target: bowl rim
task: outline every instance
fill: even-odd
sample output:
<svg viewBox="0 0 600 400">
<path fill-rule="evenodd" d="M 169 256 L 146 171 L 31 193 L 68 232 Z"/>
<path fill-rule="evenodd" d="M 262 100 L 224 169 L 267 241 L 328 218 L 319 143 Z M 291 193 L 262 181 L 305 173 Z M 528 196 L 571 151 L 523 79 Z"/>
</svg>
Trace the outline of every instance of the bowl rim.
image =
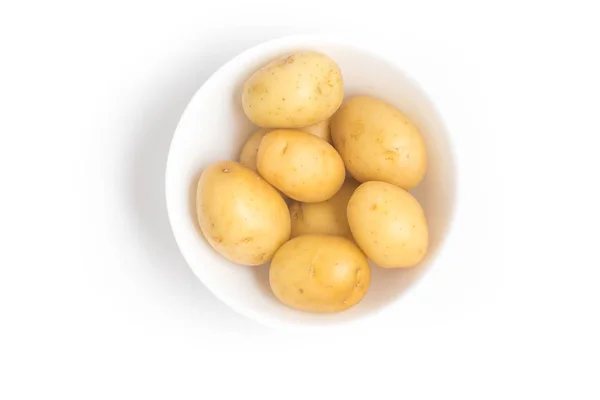
<svg viewBox="0 0 600 400">
<path fill-rule="evenodd" d="M 174 227 L 172 211 L 173 205 L 169 195 L 170 191 L 170 172 L 173 156 L 173 146 L 180 131 L 182 122 L 190 111 L 190 107 L 203 92 L 219 76 L 227 73 L 230 68 L 241 60 L 248 59 L 274 48 L 296 45 L 305 42 L 320 42 L 352 48 L 371 57 L 387 63 L 399 69 L 403 74 L 429 101 L 439 120 L 448 135 L 447 142 L 454 171 L 454 203 L 449 213 L 446 232 L 440 241 L 440 245 L 433 257 L 431 269 L 442 259 L 447 249 L 447 244 L 452 233 L 458 212 L 457 207 L 460 192 L 459 187 L 459 161 L 457 156 L 456 145 L 451 135 L 445 118 L 432 97 L 412 74 L 403 68 L 394 60 L 381 51 L 369 49 L 359 41 L 333 34 L 293 34 L 267 40 L 257 44 L 242 51 L 224 63 L 206 79 L 189 100 L 179 119 L 170 142 L 167 159 L 165 165 L 165 187 L 166 209 L 170 227 L 180 252 L 188 266 L 209 292 L 239 315 L 271 328 L 298 329 L 319 329 L 325 327 L 340 327 L 362 323 L 379 315 L 385 310 L 392 306 L 397 301 L 392 301 L 369 313 L 362 315 L 358 318 L 338 321 L 334 324 L 325 324 L 321 326 L 314 324 L 297 323 L 278 318 L 265 313 L 259 312 L 250 307 L 245 307 L 235 300 L 226 295 L 215 291 L 213 285 L 206 283 L 206 278 L 199 269 L 193 267 L 182 245 L 182 239 Z M 413 291 L 424 275 L 431 271 L 426 271 L 404 290 L 401 297 Z"/>
</svg>

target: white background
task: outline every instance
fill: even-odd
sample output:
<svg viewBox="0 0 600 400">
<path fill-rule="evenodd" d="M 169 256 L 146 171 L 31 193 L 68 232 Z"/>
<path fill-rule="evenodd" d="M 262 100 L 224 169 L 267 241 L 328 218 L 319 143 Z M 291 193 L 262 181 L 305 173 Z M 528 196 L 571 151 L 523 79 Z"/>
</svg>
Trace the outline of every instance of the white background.
<svg viewBox="0 0 600 400">
<path fill-rule="evenodd" d="M 598 254 L 600 211 L 598 140 L 600 133 L 600 12 L 592 1 L 366 1 L 351 7 L 350 2 L 304 1 L 56 1 L 7 1 L 0 5 L 0 399 L 42 399 L 53 395 L 66 399 L 148 398 L 199 399 L 243 398 L 254 394 L 267 399 L 323 398 L 412 399 L 600 398 L 600 258 Z M 179 117 L 194 92 L 224 61 L 256 43 L 288 33 L 345 32 L 392 54 L 416 43 L 439 65 L 435 73 L 422 72 L 424 84 L 446 114 L 453 132 L 474 138 L 473 152 L 481 152 L 477 187 L 485 204 L 474 208 L 472 220 L 487 220 L 486 232 L 470 232 L 480 237 L 459 267 L 439 268 L 418 285 L 438 285 L 443 301 L 433 300 L 426 316 L 397 320 L 393 308 L 368 325 L 342 331 L 300 333 L 271 331 L 237 315 L 212 296 L 186 266 L 173 240 L 164 208 L 164 168 L 170 139 Z M 409 296 L 401 306 L 411 308 Z"/>
</svg>

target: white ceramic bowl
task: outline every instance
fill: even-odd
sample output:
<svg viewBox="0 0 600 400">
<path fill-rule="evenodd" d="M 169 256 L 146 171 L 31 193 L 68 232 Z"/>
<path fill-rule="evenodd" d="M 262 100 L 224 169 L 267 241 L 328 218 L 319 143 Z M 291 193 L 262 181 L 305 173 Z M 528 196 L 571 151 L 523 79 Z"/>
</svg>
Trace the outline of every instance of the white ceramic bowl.
<svg viewBox="0 0 600 400">
<path fill-rule="evenodd" d="M 372 315 L 401 298 L 401 294 L 433 264 L 439 261 L 437 257 L 450 227 L 454 208 L 455 190 L 455 172 L 450 141 L 445 125 L 431 100 L 419 85 L 403 71 L 401 67 L 390 62 L 383 56 L 338 39 L 310 36 L 291 36 L 266 42 L 243 52 L 220 68 L 197 92 L 183 114 L 172 141 L 167 163 L 166 180 L 166 196 L 168 212 L 174 235 L 184 257 L 198 278 L 222 301 L 241 314 L 269 326 L 287 326 L 336 324 L 352 322 Z M 240 266 L 229 262 L 214 251 L 203 238 L 197 223 L 195 208 L 195 194 L 198 177 L 206 166 L 218 160 L 236 160 L 246 137 L 252 132 L 253 126 L 244 115 L 241 105 L 241 89 L 244 82 L 252 73 L 271 60 L 283 54 L 301 50 L 315 50 L 330 55 L 342 69 L 346 96 L 362 94 L 371 95 L 387 101 L 402 110 L 420 129 L 425 138 L 429 157 L 428 172 L 425 179 L 413 192 L 424 208 L 428 221 L 430 233 L 430 245 L 428 255 L 422 264 L 415 268 L 391 270 L 372 266 L 372 281 L 367 296 L 356 306 L 342 313 L 321 315 L 296 311 L 281 304 L 270 291 L 268 280 L 268 265 L 257 267 Z"/>
</svg>

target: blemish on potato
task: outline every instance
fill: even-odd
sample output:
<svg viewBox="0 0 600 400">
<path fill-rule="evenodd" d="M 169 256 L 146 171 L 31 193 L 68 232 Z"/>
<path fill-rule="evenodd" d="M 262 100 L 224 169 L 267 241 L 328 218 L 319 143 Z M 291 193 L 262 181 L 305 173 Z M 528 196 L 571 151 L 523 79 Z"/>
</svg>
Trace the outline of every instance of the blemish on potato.
<svg viewBox="0 0 600 400">
<path fill-rule="evenodd" d="M 224 173 L 228 173 L 230 170 L 227 168 L 225 168 L 221 171 Z"/>
<path fill-rule="evenodd" d="M 294 214 L 293 216 L 296 220 L 298 219 L 302 220 L 303 218 L 303 212 L 302 203 L 299 202 L 295 204 L 297 204 L 297 208 L 294 210 Z"/>
<path fill-rule="evenodd" d="M 301 288 L 298 289 L 298 290 L 300 294 L 303 294 L 304 292 L 305 291 Z"/>
<path fill-rule="evenodd" d="M 370 210 L 373 211 L 377 210 L 378 206 L 375 202 L 374 204 L 371 205 Z"/>
</svg>

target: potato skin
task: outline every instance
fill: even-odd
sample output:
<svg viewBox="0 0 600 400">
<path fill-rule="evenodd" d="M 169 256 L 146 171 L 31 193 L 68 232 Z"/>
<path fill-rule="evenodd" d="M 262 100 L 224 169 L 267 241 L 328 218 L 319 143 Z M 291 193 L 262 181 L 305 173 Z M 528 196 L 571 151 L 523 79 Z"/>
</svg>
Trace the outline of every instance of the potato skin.
<svg viewBox="0 0 600 400">
<path fill-rule="evenodd" d="M 271 131 L 264 135 L 258 152 L 257 163 L 257 168 L 261 176 L 271 184 L 292 199 L 310 203 L 324 201 L 332 197 L 341 187 L 345 178 L 345 171 L 344 164 L 340 156 L 330 144 L 308 133 L 297 130 L 282 129 Z"/>
<path fill-rule="evenodd" d="M 249 136 L 244 145 L 241 151 L 239 158 L 240 164 L 257 172 L 256 163 L 257 155 L 259 146 L 264 135 L 270 129 L 262 128 L 258 128 Z"/>
<path fill-rule="evenodd" d="M 289 207 L 291 219 L 291 238 L 306 234 L 324 234 L 337 236 L 341 236 L 352 239 L 352 235 L 350 229 L 347 218 L 347 206 L 350 198 L 354 191 L 360 184 L 351 178 L 347 178 L 342 187 L 333 197 L 325 201 L 316 203 L 304 203 L 296 201 L 292 202 Z"/>
<path fill-rule="evenodd" d="M 369 258 L 379 266 L 387 268 L 402 268 L 416 266 L 426 255 L 429 239 L 427 222 L 423 211 L 419 203 L 410 193 L 394 185 L 384 182 L 371 181 L 361 184 L 349 200 L 347 213 L 349 225 L 356 242 Z"/>
<path fill-rule="evenodd" d="M 270 285 L 276 297 L 285 304 L 298 310 L 323 313 L 339 312 L 354 306 L 364 297 L 370 284 L 370 269 L 367 258 L 356 245 L 349 240 L 338 236 L 318 235 L 304 235 L 287 241 L 276 253 L 271 264 L 269 274 Z"/>
<path fill-rule="evenodd" d="M 233 161 L 223 161 L 212 164 L 204 170 L 198 182 L 196 202 L 198 222 L 205 237 L 211 246 L 219 253 L 232 262 L 247 265 L 260 265 L 270 260 L 278 248 L 290 238 L 290 221 L 288 207 L 277 191 L 253 171 Z"/>
<path fill-rule="evenodd" d="M 258 150 L 263 136 L 272 129 L 266 128 L 258 128 L 250 135 L 244 144 L 240 153 L 239 162 L 243 165 L 257 172 L 256 163 Z M 330 126 L 330 118 L 312 125 L 297 129 L 309 133 L 331 143 Z"/>
<path fill-rule="evenodd" d="M 334 145 L 341 155 L 350 174 L 359 182 L 374 181 L 384 181 L 408 190 L 416 186 L 423 178 L 427 169 L 427 157 L 425 144 L 419 130 L 404 114 L 394 107 L 380 100 L 367 96 L 357 96 L 347 100 L 333 117 L 331 123 L 331 134 Z"/>
<path fill-rule="evenodd" d="M 255 124 L 261 127 L 272 128 L 294 128 L 305 127 L 327 119 L 337 110 L 343 100 L 343 83 L 341 71 L 335 62 L 326 55 L 314 52 L 301 52 L 280 57 L 268 64 L 252 75 L 244 84 L 242 95 L 242 106 L 247 117 Z"/>
<path fill-rule="evenodd" d="M 331 120 L 327 119 L 318 123 L 305 127 L 298 129 L 305 132 L 310 133 L 330 143 L 332 142 L 331 139 L 330 126 Z"/>
</svg>

